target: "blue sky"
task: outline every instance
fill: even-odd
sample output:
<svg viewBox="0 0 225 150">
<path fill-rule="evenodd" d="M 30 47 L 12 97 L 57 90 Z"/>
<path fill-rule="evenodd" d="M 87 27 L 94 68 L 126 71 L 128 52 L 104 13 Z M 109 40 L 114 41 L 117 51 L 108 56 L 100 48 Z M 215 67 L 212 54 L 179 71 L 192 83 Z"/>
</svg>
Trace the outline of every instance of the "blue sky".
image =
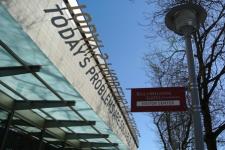
<svg viewBox="0 0 225 150">
<path fill-rule="evenodd" d="M 130 102 L 130 91 L 125 88 L 143 87 L 147 87 L 151 86 L 148 79 L 145 74 L 143 57 L 145 53 L 150 51 L 148 47 L 149 42 L 144 38 L 147 30 L 138 24 L 146 22 L 144 18 L 143 12 L 150 11 L 153 9 L 145 4 L 144 0 L 138 0 L 134 2 L 130 2 L 129 0 L 79 0 L 80 4 L 84 4 L 88 7 L 84 11 L 90 13 L 93 19 L 92 23 L 96 25 L 97 31 L 100 35 L 100 39 L 103 41 L 104 47 L 102 51 L 107 53 L 109 56 L 109 62 L 112 63 L 112 67 L 116 72 L 126 95 L 127 100 Z M 156 130 L 150 119 L 146 113 L 136 113 L 134 114 L 140 133 L 141 133 L 139 150 L 159 150 L 160 148 L 156 134 Z"/>
</svg>

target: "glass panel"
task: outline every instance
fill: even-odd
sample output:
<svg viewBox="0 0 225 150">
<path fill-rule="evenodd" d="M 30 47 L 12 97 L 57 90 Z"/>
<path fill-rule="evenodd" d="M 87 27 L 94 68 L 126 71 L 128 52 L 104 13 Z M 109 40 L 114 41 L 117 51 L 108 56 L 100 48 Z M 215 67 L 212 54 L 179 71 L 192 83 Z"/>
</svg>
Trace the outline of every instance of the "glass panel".
<svg viewBox="0 0 225 150">
<path fill-rule="evenodd" d="M 42 69 L 37 74 L 65 100 L 74 100 L 77 104 L 73 107 L 87 120 L 97 121 L 96 122 L 95 128 L 103 134 L 108 134 L 110 135 L 108 139 L 113 143 L 119 143 L 119 149 L 128 149 L 121 141 L 112 131 L 92 109 L 80 95 L 76 90 L 64 77 L 58 70 L 43 53 L 42 51 L 23 30 L 19 23 L 15 21 L 4 7 L 0 3 L 0 34 L 1 40 L 9 46 L 22 60 L 28 64 L 37 65 L 42 65 Z M 20 75 L 10 76 L 4 77 L 0 77 L 1 82 L 3 82 L 9 86 L 14 90 L 29 100 L 59 100 L 59 98 L 33 75 L 31 74 L 22 74 Z M 51 108 L 39 110 L 37 109 L 32 110 L 44 118 L 49 118 L 44 112 L 45 112 L 54 118 L 59 120 L 63 119 L 72 120 L 76 120 L 81 119 L 77 114 L 68 107 L 61 108 Z M 13 66 L 21 66 L 7 51 L 0 47 L 0 67 Z M 98 133 L 90 126 L 82 126 L 78 127 L 62 128 L 65 131 L 70 132 L 70 130 L 79 133 Z M 0 89 L 15 99 L 21 99 L 18 95 L 12 92 L 4 86 L 0 85 Z M 92 142 L 107 142 L 106 139 L 99 138 L 95 139 L 86 140 Z M 6 114 L 1 111 L 0 114 L 0 118 L 4 118 Z M 29 128 L 23 127 L 23 129 L 29 131 L 33 131 L 33 128 Z"/>
</svg>

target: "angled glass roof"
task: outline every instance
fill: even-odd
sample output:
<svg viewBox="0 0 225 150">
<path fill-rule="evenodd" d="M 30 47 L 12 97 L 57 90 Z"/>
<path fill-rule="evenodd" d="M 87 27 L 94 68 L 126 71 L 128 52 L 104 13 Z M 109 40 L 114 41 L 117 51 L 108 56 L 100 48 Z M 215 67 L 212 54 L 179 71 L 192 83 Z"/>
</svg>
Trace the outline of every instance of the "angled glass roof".
<svg viewBox="0 0 225 150">
<path fill-rule="evenodd" d="M 77 104 L 73 107 L 46 108 L 42 109 L 34 109 L 30 110 L 41 117 L 45 119 L 66 120 L 80 120 L 95 121 L 96 125 L 88 126 L 60 127 L 60 129 L 65 132 L 84 133 L 96 133 L 107 134 L 110 136 L 107 138 L 85 139 L 85 140 L 80 139 L 80 141 L 90 142 L 109 143 L 117 143 L 120 145 L 117 147 L 113 147 L 109 149 L 119 149 L 124 150 L 128 149 L 126 145 L 122 143 L 122 142 L 102 120 L 92 109 L 85 101 L 82 97 L 76 90 L 63 76 L 58 70 L 43 53 L 42 51 L 35 43 L 23 30 L 19 23 L 14 20 L 3 5 L 0 4 L 0 36 L 0 40 L 8 46 L 13 52 L 15 55 L 14 57 L 11 53 L 2 46 L 0 48 L 0 67 L 16 66 L 31 65 L 42 65 L 40 72 L 34 73 L 23 74 L 11 76 L 0 77 L 0 92 L 6 94 L 10 97 L 15 100 L 74 100 Z M 22 60 L 24 64 L 20 64 Z M 25 128 L 23 129 L 29 130 L 29 128 Z"/>
</svg>

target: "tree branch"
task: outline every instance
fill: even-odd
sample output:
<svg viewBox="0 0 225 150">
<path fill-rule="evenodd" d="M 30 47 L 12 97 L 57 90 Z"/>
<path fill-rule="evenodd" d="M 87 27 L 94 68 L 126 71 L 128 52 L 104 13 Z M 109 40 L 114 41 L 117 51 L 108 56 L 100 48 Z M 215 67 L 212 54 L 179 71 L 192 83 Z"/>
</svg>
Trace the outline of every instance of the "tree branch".
<svg viewBox="0 0 225 150">
<path fill-rule="evenodd" d="M 210 32 L 216 25 L 220 20 L 221 19 L 223 18 L 225 14 L 223 13 L 225 9 L 225 7 L 223 7 L 219 15 L 218 14 L 218 18 L 214 21 L 213 22 L 204 32 L 200 38 L 201 39 L 202 39 L 207 36 Z"/>
<path fill-rule="evenodd" d="M 217 58 L 218 56 L 222 51 L 222 48 L 219 52 L 218 51 L 216 55 L 214 55 L 217 45 L 218 42 L 220 38 L 224 33 L 225 29 L 225 23 L 222 29 L 221 29 L 218 35 L 215 39 L 211 46 L 212 52 L 207 59 L 207 60 L 210 59 L 210 61 L 206 64 L 207 68 L 211 68 L 211 67 L 213 63 Z"/>
<path fill-rule="evenodd" d="M 223 124 L 217 128 L 218 129 L 214 132 L 214 136 L 217 138 L 220 134 L 221 133 L 225 130 L 225 123 Z"/>
<path fill-rule="evenodd" d="M 225 66 L 223 66 L 223 67 L 220 72 L 220 73 L 210 80 L 209 79 L 209 83 L 214 81 L 214 82 L 207 96 L 210 97 L 212 94 L 218 83 L 218 82 L 223 74 L 225 74 Z"/>
</svg>

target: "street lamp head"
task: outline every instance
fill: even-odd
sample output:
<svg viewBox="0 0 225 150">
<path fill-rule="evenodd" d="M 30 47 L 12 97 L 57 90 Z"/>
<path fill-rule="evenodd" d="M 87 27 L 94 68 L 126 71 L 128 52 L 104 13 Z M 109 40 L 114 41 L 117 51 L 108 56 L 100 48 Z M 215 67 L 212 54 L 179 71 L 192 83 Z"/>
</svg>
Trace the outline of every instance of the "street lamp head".
<svg viewBox="0 0 225 150">
<path fill-rule="evenodd" d="M 179 35 L 190 34 L 194 32 L 198 29 L 199 29 L 200 24 L 204 22 L 206 18 L 207 14 L 203 7 L 200 6 L 195 4 L 182 4 L 184 5 L 180 5 L 173 8 L 167 13 L 165 19 L 165 23 L 168 28 L 173 31 Z"/>
</svg>

